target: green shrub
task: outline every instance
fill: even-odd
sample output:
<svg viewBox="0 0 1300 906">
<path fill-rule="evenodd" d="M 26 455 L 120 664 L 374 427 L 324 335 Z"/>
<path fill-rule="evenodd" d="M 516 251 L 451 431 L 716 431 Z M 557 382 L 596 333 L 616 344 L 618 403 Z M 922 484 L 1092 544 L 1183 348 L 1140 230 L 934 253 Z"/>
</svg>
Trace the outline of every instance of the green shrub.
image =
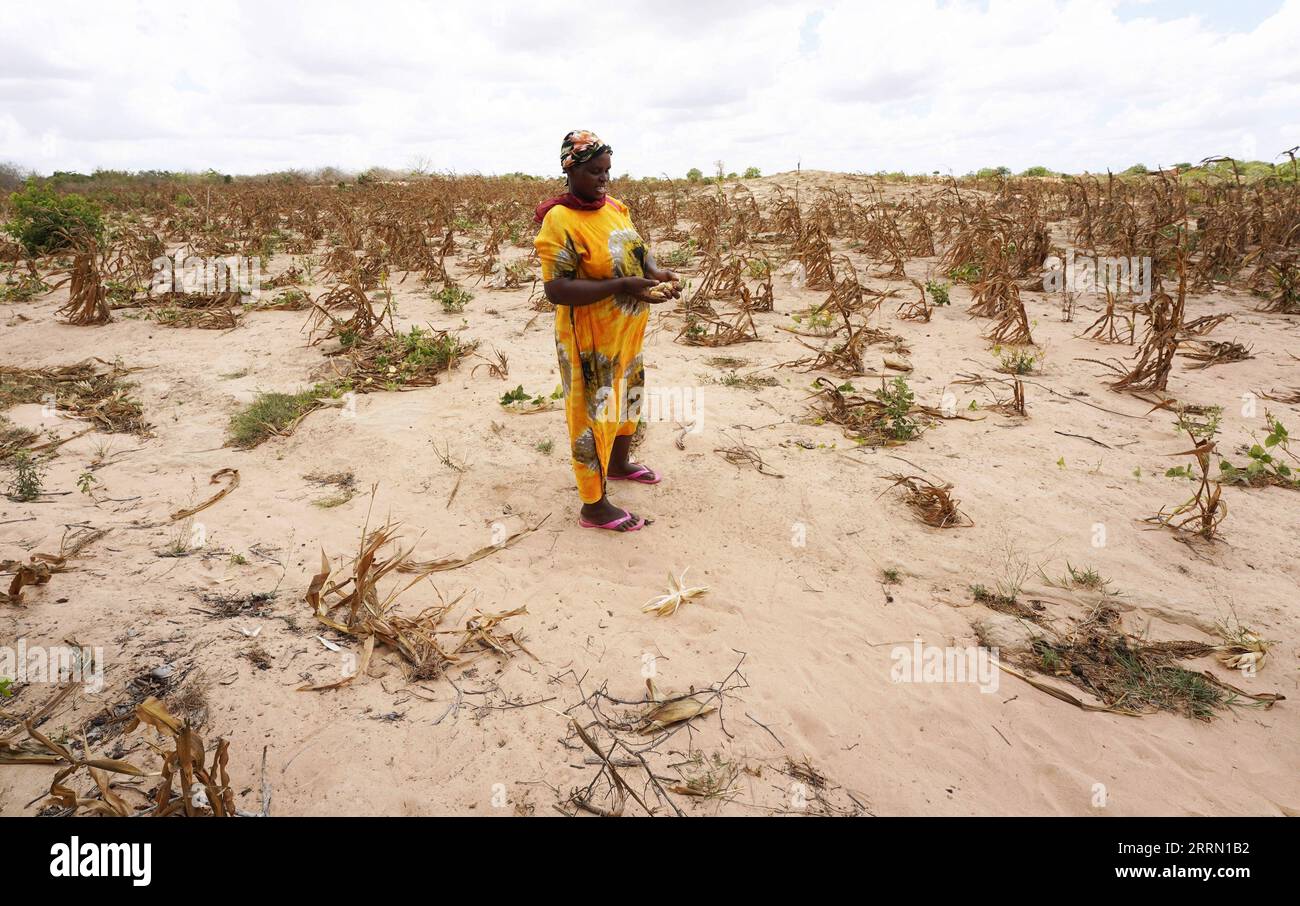
<svg viewBox="0 0 1300 906">
<path fill-rule="evenodd" d="M 445 313 L 459 313 L 464 311 L 466 304 L 474 298 L 470 292 L 458 286 L 447 285 L 433 297 L 440 302 Z"/>
<path fill-rule="evenodd" d="M 20 451 L 14 455 L 13 465 L 15 473 L 8 489 L 8 496 L 17 501 L 30 502 L 39 498 L 43 491 L 42 479 L 44 474 L 39 465 L 39 461 L 26 451 Z"/>
<path fill-rule="evenodd" d="M 69 243 L 65 235 L 88 235 L 96 239 L 102 238 L 103 222 L 101 209 L 93 202 L 77 194 L 58 195 L 48 189 L 31 183 L 25 190 L 13 193 L 9 199 L 14 216 L 4 225 L 4 230 L 20 242 L 29 255 L 46 254 L 66 248 Z"/>
<path fill-rule="evenodd" d="M 751 166 L 746 169 L 743 174 L 745 179 L 755 178 L 759 178 L 761 174 L 760 168 Z"/>
<path fill-rule="evenodd" d="M 699 182 L 703 177 L 703 172 L 698 168 L 691 168 L 686 175 L 687 179 L 693 182 Z"/>
<path fill-rule="evenodd" d="M 1021 175 L 1025 177 L 1045 177 L 1051 175 L 1051 171 L 1045 166 L 1032 166 L 1023 171 Z"/>
<path fill-rule="evenodd" d="M 1017 375 L 1026 375 L 1032 373 L 1037 362 L 1037 355 L 1025 349 L 1012 349 L 1001 355 L 999 371 Z"/>
<path fill-rule="evenodd" d="M 925 289 L 935 306 L 945 306 L 950 305 L 949 288 L 949 283 L 930 280 L 925 283 Z"/>
<path fill-rule="evenodd" d="M 920 424 L 909 414 L 914 401 L 914 394 L 903 376 L 895 377 L 889 384 L 882 384 L 882 388 L 874 394 L 883 405 L 882 421 L 885 432 L 895 440 L 904 441 L 912 439 L 917 436 L 920 430 Z"/>
</svg>

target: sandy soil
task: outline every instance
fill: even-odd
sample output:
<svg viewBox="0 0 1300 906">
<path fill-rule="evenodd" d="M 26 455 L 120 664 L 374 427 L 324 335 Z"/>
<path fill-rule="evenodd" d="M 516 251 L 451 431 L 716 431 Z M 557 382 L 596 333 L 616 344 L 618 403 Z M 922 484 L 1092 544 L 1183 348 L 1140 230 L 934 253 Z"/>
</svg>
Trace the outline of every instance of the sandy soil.
<svg viewBox="0 0 1300 906">
<path fill-rule="evenodd" d="M 918 402 L 939 407 L 946 389 L 972 420 L 942 420 L 904 448 L 856 451 L 835 426 L 805 423 L 812 374 L 772 366 L 809 354 L 781 324 L 826 296 L 777 281 L 776 313 L 757 315 L 761 341 L 714 350 L 673 343 L 679 325 L 666 313 L 653 314 L 645 354 L 650 385 L 696 388 L 703 398 L 702 429 L 677 448 L 673 423 L 652 423 L 637 456 L 666 476 L 658 487 L 613 485 L 614 499 L 656 519 L 646 530 L 625 536 L 579 529 L 561 411 L 509 414 L 497 399 L 515 385 L 546 394 L 558 383 L 549 315 L 530 310 L 527 290 L 474 289 L 464 334 L 509 355 L 505 382 L 464 365 L 430 389 L 358 396 L 354 418 L 332 408 L 311 413 L 292 435 L 243 453 L 223 446 L 228 418 L 260 390 L 298 391 L 322 364 L 321 350 L 305 345 L 304 312 L 251 312 L 233 332 L 173 329 L 123 317 L 96 329 L 67 326 L 53 316 L 67 291 L 0 309 L 5 363 L 29 367 L 70 364 L 91 355 L 132 365 L 153 437 L 89 434 L 65 445 L 49 465 L 45 488 L 69 493 L 26 504 L 0 499 L 0 559 L 56 551 L 66 524 L 113 529 L 67 571 L 0 612 L 0 639 L 52 646 L 67 638 L 104 649 L 106 688 L 72 697 L 44 729 L 75 734 L 86 719 L 128 696 L 127 682 L 163 664 L 203 673 L 209 684 L 207 737 L 227 736 L 240 808 L 258 809 L 263 748 L 275 814 L 546 814 L 597 771 L 567 739 L 566 709 L 603 682 L 614 697 L 639 698 L 649 655 L 660 690 L 676 693 L 722 681 L 742 657 L 746 687 L 657 752 L 662 775 L 694 753 L 744 767 L 726 800 L 675 797 L 687 813 L 859 812 L 881 815 L 1300 815 L 1296 658 L 1298 492 L 1228 487 L 1224 542 L 1186 545 L 1141 520 L 1186 498 L 1186 483 L 1163 477 L 1185 445 L 1168 414 L 1106 389 L 1097 360 L 1131 352 L 1075 337 L 1096 315 L 1093 297 L 1065 324 L 1056 297 L 1023 295 L 1047 364 L 1027 381 L 1028 420 L 987 412 L 988 391 L 951 383 L 963 372 L 992 376 L 998 361 L 980 336 L 988 321 L 968 318 L 965 286 L 927 323 L 900 321 L 887 301 L 877 322 L 907 340 Z M 1265 669 L 1247 679 L 1206 658 L 1193 663 L 1243 688 L 1287 695 L 1275 708 L 1229 707 L 1208 723 L 1166 713 L 1138 718 L 1078 710 L 1004 673 L 993 693 L 969 683 L 896 683 L 890 677 L 896 645 L 975 645 L 973 623 L 993 616 L 968 590 L 1028 570 L 1022 598 L 1039 600 L 1063 623 L 1097 605 L 1098 592 L 1047 585 L 1071 563 L 1109 577 L 1128 631 L 1161 639 L 1215 640 L 1214 623 L 1234 617 L 1276 643 Z M 296 692 L 302 682 L 337 679 L 340 657 L 316 637 L 357 648 L 314 623 L 303 595 L 324 551 L 334 558 L 354 552 L 369 509 L 372 527 L 391 515 L 421 559 L 467 554 L 491 542 L 494 522 L 513 530 L 551 518 L 515 545 L 407 591 L 405 612 L 466 591 L 456 616 L 528 606 L 513 622 L 536 658 L 482 659 L 457 677 L 462 703 L 446 680 L 407 686 L 398 656 L 379 649 L 366 677 L 337 692 Z M 1262 429 L 1265 406 L 1298 430 L 1300 407 L 1262 401 L 1254 419 L 1240 415 L 1243 393 L 1300 385 L 1298 322 L 1255 312 L 1249 295 L 1228 290 L 1192 297 L 1187 315 L 1233 312 L 1213 336 L 1253 345 L 1254 359 L 1194 372 L 1180 358 L 1169 387 L 1182 400 L 1225 407 L 1220 449 L 1234 452 Z M 917 522 L 881 475 L 922 470 L 951 482 L 973 527 L 936 530 Z M 209 497 L 211 473 L 238 468 L 241 486 L 201 515 L 205 546 L 184 557 L 159 557 L 177 533 L 166 514 Z M 42 766 L 0 767 L 0 813 L 35 814 L 55 770 Z M 396 287 L 400 323 L 458 328 L 463 316 L 445 314 L 412 277 Z M 203 593 L 277 592 L 265 617 L 218 619 L 204 613 Z M 663 619 L 640 608 L 686 568 L 711 590 Z M 361 493 L 338 507 L 313 505 L 332 494 L 303 476 L 352 471 Z M 713 356 L 741 357 L 740 373 L 776 377 L 775 387 L 725 387 Z M 805 807 L 785 759 L 806 760 L 829 780 Z M 77 491 L 77 479 L 102 441 L 121 454 L 97 473 L 96 501 Z M 82 426 L 22 405 L 6 413 L 15 422 L 69 435 Z M 779 478 L 729 463 L 714 449 L 749 442 Z M 104 746 L 128 758 L 148 756 L 137 732 Z M 25 714 L 49 693 L 31 684 L 6 706 Z M 440 461 L 435 445 L 469 462 L 463 477 Z M 809 184 L 862 185 L 850 178 L 805 173 Z M 912 260 L 908 273 L 923 280 L 930 261 Z M 1093 546 L 1095 524 L 1106 525 L 1105 547 Z M 244 655 L 263 648 L 267 670 Z M 856 257 L 863 275 L 882 270 Z"/>
</svg>

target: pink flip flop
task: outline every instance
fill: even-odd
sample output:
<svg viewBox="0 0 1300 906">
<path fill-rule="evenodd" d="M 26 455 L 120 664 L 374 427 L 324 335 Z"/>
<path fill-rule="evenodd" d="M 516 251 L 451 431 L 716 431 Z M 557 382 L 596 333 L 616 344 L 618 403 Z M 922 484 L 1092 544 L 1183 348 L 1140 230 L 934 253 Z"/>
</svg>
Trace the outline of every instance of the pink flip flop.
<svg viewBox="0 0 1300 906">
<path fill-rule="evenodd" d="M 638 531 L 646 525 L 646 521 L 644 517 L 640 517 L 635 525 L 624 529 L 618 528 L 633 516 L 625 511 L 622 516 L 604 524 L 598 524 L 588 521 L 582 517 L 579 518 L 579 523 L 581 527 L 603 529 L 608 530 L 629 532 Z"/>
<path fill-rule="evenodd" d="M 646 466 L 639 466 L 637 470 L 627 475 L 621 476 L 607 475 L 607 480 L 627 480 L 650 485 L 657 484 L 662 480 L 662 476 Z M 647 475 L 651 478 L 640 477 Z"/>
</svg>

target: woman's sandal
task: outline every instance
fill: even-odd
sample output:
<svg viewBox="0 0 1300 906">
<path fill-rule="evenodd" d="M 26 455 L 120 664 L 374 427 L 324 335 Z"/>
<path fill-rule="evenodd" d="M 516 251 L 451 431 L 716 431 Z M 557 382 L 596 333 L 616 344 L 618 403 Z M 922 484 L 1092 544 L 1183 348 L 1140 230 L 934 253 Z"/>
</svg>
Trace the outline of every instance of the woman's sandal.
<svg viewBox="0 0 1300 906">
<path fill-rule="evenodd" d="M 625 528 L 620 528 L 624 523 L 633 518 L 632 514 L 624 511 L 623 515 L 609 522 L 602 524 L 591 522 L 580 516 L 579 521 L 580 526 L 586 528 L 593 528 L 624 532 L 638 531 L 649 522 L 643 517 L 638 517 L 635 525 Z"/>
<path fill-rule="evenodd" d="M 626 475 L 621 476 L 607 475 L 607 480 L 628 480 L 638 483 L 651 485 L 659 483 L 663 477 L 653 470 L 643 465 L 639 465 L 637 469 Z"/>
</svg>

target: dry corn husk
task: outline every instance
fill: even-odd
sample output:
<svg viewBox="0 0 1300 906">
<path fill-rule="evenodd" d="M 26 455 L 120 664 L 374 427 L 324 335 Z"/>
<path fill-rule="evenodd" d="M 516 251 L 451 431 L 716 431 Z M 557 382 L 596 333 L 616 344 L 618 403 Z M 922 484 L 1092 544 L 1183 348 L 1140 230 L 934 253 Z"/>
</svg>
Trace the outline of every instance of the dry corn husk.
<svg viewBox="0 0 1300 906">
<path fill-rule="evenodd" d="M 1265 662 L 1272 642 L 1263 638 L 1253 631 L 1242 627 L 1230 628 L 1224 623 L 1217 628 L 1225 643 L 1216 647 L 1216 657 L 1224 666 L 1253 673 L 1261 669 Z"/>
<path fill-rule="evenodd" d="M 670 589 L 667 594 L 658 596 L 652 599 L 643 606 L 643 612 L 655 612 L 660 616 L 671 616 L 685 600 L 701 595 L 708 590 L 708 586 L 685 587 L 685 576 L 689 569 L 688 567 L 678 578 L 669 572 Z"/>
<path fill-rule="evenodd" d="M 647 679 L 646 684 L 651 707 L 642 715 L 642 733 L 653 733 L 675 724 L 690 720 L 717 710 L 714 706 L 702 702 L 693 696 L 688 696 L 662 701 L 651 679 Z"/>
</svg>

